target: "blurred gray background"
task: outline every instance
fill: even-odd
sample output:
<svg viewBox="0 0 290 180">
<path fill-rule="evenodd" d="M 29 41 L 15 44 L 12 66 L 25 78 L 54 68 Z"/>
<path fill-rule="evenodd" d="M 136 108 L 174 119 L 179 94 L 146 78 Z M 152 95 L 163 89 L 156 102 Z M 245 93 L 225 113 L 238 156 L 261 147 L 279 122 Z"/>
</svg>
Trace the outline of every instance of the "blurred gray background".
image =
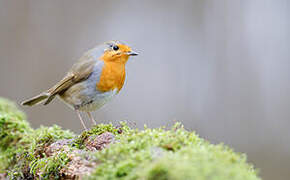
<svg viewBox="0 0 290 180">
<path fill-rule="evenodd" d="M 19 103 L 26 98 L 33 96 L 50 87 L 64 76 L 66 72 L 77 59 L 87 50 L 102 42 L 115 39 L 126 42 L 139 52 L 140 56 L 129 60 L 127 68 L 127 82 L 120 94 L 111 102 L 93 114 L 99 122 L 111 122 L 116 123 L 121 120 L 127 120 L 141 129 L 145 123 L 150 127 L 169 126 L 180 120 L 188 129 L 194 130 L 203 137 L 214 143 L 223 142 L 237 151 L 247 153 L 249 161 L 260 169 L 260 175 L 266 180 L 284 180 L 290 178 L 290 109 L 290 1 L 274 0 L 234 0 L 212 1 L 208 0 L 190 1 L 98 1 L 88 0 L 84 1 L 64 0 L 38 1 L 0 0 L 0 95 L 12 99 Z M 47 107 L 39 106 L 32 108 L 24 108 L 33 127 L 56 124 L 79 133 L 82 127 L 75 113 L 57 99 Z"/>
</svg>

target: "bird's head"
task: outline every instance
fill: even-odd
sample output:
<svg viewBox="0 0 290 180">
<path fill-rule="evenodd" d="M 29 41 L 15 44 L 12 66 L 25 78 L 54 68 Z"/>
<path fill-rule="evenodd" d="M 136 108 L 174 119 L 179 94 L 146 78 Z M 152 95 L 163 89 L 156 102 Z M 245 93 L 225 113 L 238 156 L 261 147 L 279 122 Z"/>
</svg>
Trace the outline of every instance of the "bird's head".
<svg viewBox="0 0 290 180">
<path fill-rule="evenodd" d="M 103 60 L 107 62 L 115 62 L 126 63 L 129 57 L 132 56 L 136 56 L 139 54 L 134 51 L 128 46 L 123 43 L 122 43 L 118 41 L 108 41 L 110 42 L 106 42 L 105 45 L 104 53 L 101 58 Z"/>
</svg>

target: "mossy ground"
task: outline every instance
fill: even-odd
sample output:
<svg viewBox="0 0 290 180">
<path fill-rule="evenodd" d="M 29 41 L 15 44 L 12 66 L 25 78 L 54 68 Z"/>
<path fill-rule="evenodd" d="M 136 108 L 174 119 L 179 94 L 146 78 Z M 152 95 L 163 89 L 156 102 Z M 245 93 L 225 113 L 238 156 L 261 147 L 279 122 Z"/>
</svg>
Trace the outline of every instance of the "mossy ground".
<svg viewBox="0 0 290 180">
<path fill-rule="evenodd" d="M 84 132 L 80 135 L 76 135 L 69 131 L 63 130 L 57 126 L 48 127 L 44 127 L 34 130 L 28 124 L 23 113 L 18 110 L 12 103 L 4 99 L 0 99 L 0 173 L 7 173 L 9 178 L 14 179 L 20 178 L 29 179 L 61 179 L 68 165 L 73 161 L 72 154 L 79 156 L 84 159 L 93 166 L 93 171 L 80 177 L 84 179 L 114 179 L 183 180 L 193 179 L 204 180 L 256 180 L 260 179 L 257 175 L 252 165 L 247 163 L 245 155 L 233 152 L 233 150 L 223 145 L 214 145 L 199 137 L 193 132 L 186 131 L 178 122 L 175 126 L 168 130 L 164 128 L 139 130 L 130 128 L 123 122 L 120 127 L 116 127 L 111 124 L 101 124 L 94 127 L 90 130 Z M 103 149 L 93 151 L 88 149 L 85 144 L 88 138 L 93 137 L 98 137 L 108 131 L 114 136 L 114 140 Z M 67 140 L 69 141 L 54 153 L 47 153 L 47 148 L 60 140 Z"/>
</svg>

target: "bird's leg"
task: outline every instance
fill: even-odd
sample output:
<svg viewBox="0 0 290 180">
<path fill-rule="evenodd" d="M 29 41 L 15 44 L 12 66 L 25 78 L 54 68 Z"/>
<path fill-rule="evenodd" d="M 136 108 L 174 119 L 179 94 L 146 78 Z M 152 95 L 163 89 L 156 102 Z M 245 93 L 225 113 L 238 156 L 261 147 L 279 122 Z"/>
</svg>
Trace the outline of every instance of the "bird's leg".
<svg viewBox="0 0 290 180">
<path fill-rule="evenodd" d="M 96 125 L 97 124 L 90 112 L 87 112 L 88 115 L 90 120 L 91 120 L 94 125 Z"/>
<path fill-rule="evenodd" d="M 77 109 L 76 112 L 85 130 L 87 130 L 86 126 L 85 125 L 84 121 L 83 121 L 79 111 Z"/>
</svg>

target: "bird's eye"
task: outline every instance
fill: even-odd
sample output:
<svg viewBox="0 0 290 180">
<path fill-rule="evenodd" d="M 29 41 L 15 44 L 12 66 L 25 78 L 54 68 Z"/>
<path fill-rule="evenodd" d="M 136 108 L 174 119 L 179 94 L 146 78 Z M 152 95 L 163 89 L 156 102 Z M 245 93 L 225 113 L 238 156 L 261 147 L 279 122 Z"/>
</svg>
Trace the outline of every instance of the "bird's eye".
<svg viewBox="0 0 290 180">
<path fill-rule="evenodd" d="M 117 51 L 119 48 L 117 45 L 114 45 L 113 48 L 113 50 Z"/>
</svg>

